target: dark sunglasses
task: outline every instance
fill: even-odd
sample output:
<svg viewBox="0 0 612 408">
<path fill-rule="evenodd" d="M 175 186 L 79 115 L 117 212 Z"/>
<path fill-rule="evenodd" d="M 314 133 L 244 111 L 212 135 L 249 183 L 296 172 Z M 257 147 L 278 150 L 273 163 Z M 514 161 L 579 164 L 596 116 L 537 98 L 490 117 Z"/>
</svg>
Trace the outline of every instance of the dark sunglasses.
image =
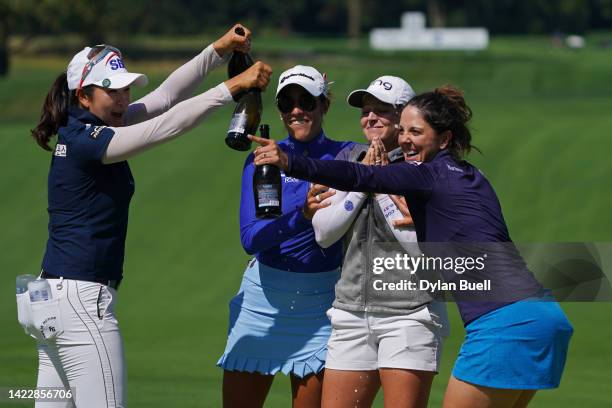
<svg viewBox="0 0 612 408">
<path fill-rule="evenodd" d="M 88 75 L 92 70 L 94 66 L 107 56 L 107 55 L 112 53 L 117 54 L 122 59 L 121 52 L 117 48 L 104 44 L 100 44 L 102 45 L 97 45 L 91 48 L 87 55 L 87 57 L 89 60 L 83 69 L 81 80 L 78 87 L 80 89 L 85 80 Z"/>
<path fill-rule="evenodd" d="M 317 101 L 315 97 L 307 93 L 303 93 L 298 97 L 297 102 L 288 96 L 280 95 L 277 99 L 277 104 L 278 110 L 282 113 L 286 114 L 292 111 L 295 106 L 304 111 L 311 112 L 315 110 L 317 106 Z"/>
</svg>

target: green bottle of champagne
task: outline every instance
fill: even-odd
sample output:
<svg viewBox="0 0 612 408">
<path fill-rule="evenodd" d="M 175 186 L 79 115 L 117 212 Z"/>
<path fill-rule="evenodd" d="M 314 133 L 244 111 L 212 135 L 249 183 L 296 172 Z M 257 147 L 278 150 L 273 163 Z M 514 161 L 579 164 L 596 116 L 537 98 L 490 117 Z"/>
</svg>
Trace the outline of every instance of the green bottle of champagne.
<svg viewBox="0 0 612 408">
<path fill-rule="evenodd" d="M 230 148 L 241 151 L 248 151 L 251 147 L 251 142 L 246 135 L 251 134 L 255 134 L 261 119 L 262 107 L 261 90 L 256 88 L 252 88 L 233 97 L 237 104 L 234 110 L 225 141 Z M 243 72 L 255 63 L 249 53 L 234 51 L 232 56 L 228 64 L 228 77 L 231 78 Z M 235 33 L 241 35 L 245 35 L 244 30 L 240 27 L 236 27 Z"/>
<path fill-rule="evenodd" d="M 280 169 L 274 165 L 266 164 L 267 165 L 256 166 L 253 176 L 253 189 L 256 213 L 257 218 L 274 218 L 282 215 L 282 189 Z M 269 140 L 269 126 L 263 123 L 260 127 L 260 136 Z"/>
</svg>

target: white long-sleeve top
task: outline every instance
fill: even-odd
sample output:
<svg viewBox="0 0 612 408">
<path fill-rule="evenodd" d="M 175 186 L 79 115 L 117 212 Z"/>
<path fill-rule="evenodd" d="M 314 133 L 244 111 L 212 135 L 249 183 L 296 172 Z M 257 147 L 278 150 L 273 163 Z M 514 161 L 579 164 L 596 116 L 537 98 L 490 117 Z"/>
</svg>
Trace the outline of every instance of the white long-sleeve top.
<svg viewBox="0 0 612 408">
<path fill-rule="evenodd" d="M 325 202 L 331 202 L 330 206 L 321 209 L 316 212 L 312 220 L 316 241 L 321 247 L 326 248 L 330 246 L 343 237 L 350 228 L 357 215 L 361 209 L 366 199 L 367 194 L 359 192 L 347 192 L 336 190 L 336 194 L 328 198 Z M 414 228 L 399 228 L 392 224 L 394 220 L 403 217 L 395 204 L 390 200 L 386 194 L 376 194 L 376 205 L 381 205 L 381 203 L 385 203 L 381 209 L 389 226 L 395 237 L 400 244 L 404 244 L 417 242 L 416 233 Z M 409 245 L 401 245 L 406 249 Z"/>
<path fill-rule="evenodd" d="M 223 58 L 218 55 L 211 44 L 199 54 L 173 72 L 159 87 L 128 106 L 124 119 L 127 126 L 109 128 L 114 131 L 114 135 L 108 145 L 102 161 L 107 164 L 124 161 L 156 145 L 168 141 L 193 128 L 217 108 L 232 100 L 231 94 L 224 82 L 198 96 L 190 97 L 210 71 L 224 62 L 230 55 Z"/>
</svg>

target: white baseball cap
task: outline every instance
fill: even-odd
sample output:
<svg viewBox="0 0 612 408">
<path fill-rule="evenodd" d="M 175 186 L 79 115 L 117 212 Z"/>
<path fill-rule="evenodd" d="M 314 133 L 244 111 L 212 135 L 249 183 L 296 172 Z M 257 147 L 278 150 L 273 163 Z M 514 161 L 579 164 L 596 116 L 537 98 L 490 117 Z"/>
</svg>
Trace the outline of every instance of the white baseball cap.
<svg viewBox="0 0 612 408">
<path fill-rule="evenodd" d="M 347 102 L 352 106 L 361 108 L 363 105 L 363 97 L 368 94 L 385 103 L 391 104 L 402 108 L 411 99 L 415 96 L 415 93 L 409 84 L 401 78 L 393 76 L 382 76 L 371 82 L 367 89 L 361 89 L 352 91 L 347 98 Z"/>
<path fill-rule="evenodd" d="M 131 85 L 144 86 L 148 83 L 148 79 L 146 75 L 138 73 L 129 73 L 125 67 L 120 51 L 113 47 L 106 45 L 98 45 L 94 47 L 86 47 L 72 58 L 67 68 L 67 73 L 68 89 L 75 90 L 90 85 L 95 85 L 106 88 L 113 89 L 120 89 Z"/>
<path fill-rule="evenodd" d="M 293 84 L 299 85 L 315 97 L 322 95 L 327 96 L 329 83 L 328 82 L 325 75 L 320 73 L 318 70 L 310 66 L 298 65 L 285 71 L 280 75 L 276 95 L 277 96 L 284 87 Z"/>
</svg>

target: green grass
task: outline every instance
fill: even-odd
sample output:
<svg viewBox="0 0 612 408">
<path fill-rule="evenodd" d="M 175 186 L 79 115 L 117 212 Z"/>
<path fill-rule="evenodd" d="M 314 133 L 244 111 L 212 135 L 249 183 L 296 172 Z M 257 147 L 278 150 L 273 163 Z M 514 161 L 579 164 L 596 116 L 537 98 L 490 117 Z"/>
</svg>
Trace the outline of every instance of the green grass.
<svg viewBox="0 0 612 408">
<path fill-rule="evenodd" d="M 356 55 L 342 47 L 339 40 L 304 43 L 301 39 L 268 44 L 269 59 L 275 71 L 273 82 L 281 71 L 296 63 L 312 63 L 329 75 L 335 97 L 324 126 L 328 134 L 337 139 L 361 139 L 356 111 L 343 102 L 349 90 L 367 85 L 371 79 L 383 74 L 404 75 L 418 92 L 449 81 L 463 88 L 474 111 L 474 142 L 485 154 L 473 153 L 470 159 L 482 169 L 498 192 L 512 237 L 518 242 L 612 241 L 612 223 L 609 212 L 612 195 L 608 180 L 612 167 L 608 152 L 612 151 L 612 79 L 608 51 L 591 47 L 579 52 L 549 49 L 545 39 L 504 38 L 494 41 L 489 51 L 478 53 L 365 53 Z M 127 353 L 130 407 L 220 407 L 221 372 L 214 364 L 224 348 L 229 300 L 237 289 L 248 257 L 239 245 L 238 208 L 241 169 L 245 154 L 229 150 L 223 142 L 232 107 L 225 107 L 196 129 L 176 141 L 146 153 L 130 162 L 137 184 L 131 208 L 124 281 L 120 291 L 118 310 Z M 46 179 L 50 157 L 30 140 L 28 132 L 35 124 L 45 94 L 54 76 L 63 68 L 65 60 L 23 57 L 14 61 L 12 75 L 0 81 L 0 149 L 3 153 L 0 178 L 2 231 L 0 235 L 1 309 L 0 387 L 32 387 L 35 383 L 36 358 L 34 345 L 17 325 L 14 297 L 14 275 L 38 271 L 46 239 Z M 610 303 L 563 304 L 575 329 L 565 374 L 560 389 L 537 393 L 533 407 L 601 407 L 611 405 L 612 356 L 606 341 L 612 335 Z M 445 345 L 442 368 L 432 390 L 430 405 L 439 407 L 451 366 L 464 333 L 453 304 L 449 304 L 453 333 Z M 157 64 L 128 61 L 131 70 L 149 73 L 153 84 L 159 83 L 178 62 L 169 60 Z M 268 398 L 268 407 L 285 407 L 291 405 L 288 379 L 279 375 Z M 282 128 L 273 104 L 274 82 L 264 97 L 264 121 L 271 124 L 273 137 L 282 137 Z M 293 43 L 313 51 L 312 59 L 300 59 L 271 51 L 291 49 Z M 207 87 L 224 79 L 224 70 L 217 71 L 207 80 Z M 376 406 L 383 406 L 380 394 Z"/>
</svg>

